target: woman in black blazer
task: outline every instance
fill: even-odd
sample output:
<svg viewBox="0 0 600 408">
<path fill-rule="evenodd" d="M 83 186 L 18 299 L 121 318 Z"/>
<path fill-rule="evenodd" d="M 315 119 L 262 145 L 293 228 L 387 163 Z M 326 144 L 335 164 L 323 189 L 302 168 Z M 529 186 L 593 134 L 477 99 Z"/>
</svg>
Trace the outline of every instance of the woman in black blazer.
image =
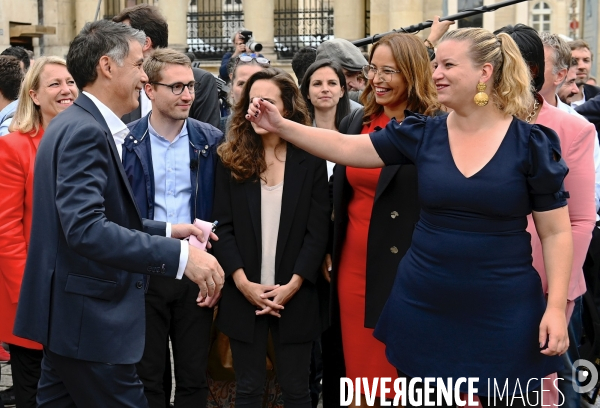
<svg viewBox="0 0 600 408">
<path fill-rule="evenodd" d="M 390 293 L 399 263 L 411 244 L 413 229 L 419 218 L 420 208 L 417 195 L 417 173 L 414 165 L 393 165 L 382 168 L 379 174 L 377 170 L 351 168 L 337 164 L 333 174 L 333 212 L 334 216 L 331 281 L 331 326 L 323 335 L 324 400 L 332 401 L 326 394 L 338 396 L 337 385 L 340 377 L 396 377 L 396 369 L 386 360 L 383 344 L 372 337 L 372 333 Z M 437 108 L 435 87 L 432 82 L 428 55 L 422 41 L 409 34 L 393 34 L 385 37 L 372 48 L 368 65 L 363 71 L 369 81 L 361 99 L 366 108 L 354 111 L 341 121 L 339 132 L 350 134 L 368 133 L 378 126 L 383 127 L 393 117 L 402 120 L 405 108 L 420 113 L 433 115 Z M 365 358 L 365 350 L 369 350 L 369 358 Z"/>
<path fill-rule="evenodd" d="M 315 285 L 326 248 L 328 235 L 329 204 L 325 162 L 291 145 L 245 120 L 244 116 L 251 97 L 260 97 L 276 105 L 285 117 L 303 124 L 310 124 L 305 104 L 292 78 L 282 70 L 272 68 L 255 73 L 247 82 L 240 102 L 236 107 L 227 140 L 218 150 L 221 160 L 217 167 L 214 216 L 220 223 L 216 232 L 220 240 L 213 243 L 214 253 L 225 271 L 226 280 L 217 318 L 217 325 L 222 332 L 229 336 L 236 376 L 236 406 L 260 408 L 262 401 L 268 335 L 270 331 L 274 343 L 276 372 L 286 406 L 310 408 L 311 404 L 308 383 L 312 341 L 321 333 L 318 293 Z"/>
</svg>

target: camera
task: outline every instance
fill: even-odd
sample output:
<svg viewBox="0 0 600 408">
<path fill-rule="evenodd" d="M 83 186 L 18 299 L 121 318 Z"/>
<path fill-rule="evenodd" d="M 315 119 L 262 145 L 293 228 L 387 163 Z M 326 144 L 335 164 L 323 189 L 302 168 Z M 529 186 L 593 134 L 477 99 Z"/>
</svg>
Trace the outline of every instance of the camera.
<svg viewBox="0 0 600 408">
<path fill-rule="evenodd" d="M 259 52 L 262 50 L 263 46 L 252 38 L 253 35 L 252 31 L 245 30 L 240 32 L 239 35 L 242 40 L 246 46 L 248 48 L 253 52 Z"/>
</svg>

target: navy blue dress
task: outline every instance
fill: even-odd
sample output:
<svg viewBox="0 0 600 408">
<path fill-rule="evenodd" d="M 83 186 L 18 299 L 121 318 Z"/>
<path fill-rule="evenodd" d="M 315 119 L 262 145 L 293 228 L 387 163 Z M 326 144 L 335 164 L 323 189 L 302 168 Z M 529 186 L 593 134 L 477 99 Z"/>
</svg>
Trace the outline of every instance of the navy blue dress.
<svg viewBox="0 0 600 408">
<path fill-rule="evenodd" d="M 479 377 L 478 394 L 488 395 L 487 384 L 495 379 L 502 389 L 507 379 L 509 395 L 513 393 L 518 379 L 524 393 L 529 380 L 541 378 L 562 368 L 560 358 L 541 355 L 538 342 L 539 325 L 546 306 L 539 275 L 532 266 L 530 236 L 526 231 L 526 216 L 533 211 L 546 211 L 565 206 L 568 194 L 564 192 L 562 182 L 568 170 L 560 155 L 559 139 L 551 129 L 514 119 L 496 154 L 479 172 L 467 179 L 456 167 L 449 146 L 446 116 L 431 118 L 408 112 L 402 125 L 393 120 L 383 129 L 370 135 L 374 147 L 386 165 L 411 162 L 417 166 L 419 195 L 422 211 L 414 232 L 412 244 L 399 266 L 393 289 L 373 335 L 386 344 L 386 357 L 397 369 L 411 377 Z M 529 391 L 541 385 L 538 380 L 529 382 Z M 467 392 L 466 385 L 460 391 Z"/>
</svg>

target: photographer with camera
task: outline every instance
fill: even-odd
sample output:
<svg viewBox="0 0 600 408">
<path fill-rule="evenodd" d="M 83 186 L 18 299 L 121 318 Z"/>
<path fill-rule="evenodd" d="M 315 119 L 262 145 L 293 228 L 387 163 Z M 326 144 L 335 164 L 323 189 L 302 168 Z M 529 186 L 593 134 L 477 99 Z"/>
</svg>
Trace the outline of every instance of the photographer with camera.
<svg viewBox="0 0 600 408">
<path fill-rule="evenodd" d="M 242 28 L 232 35 L 232 41 L 234 45 L 233 52 L 229 52 L 224 55 L 221 64 L 219 72 L 219 77 L 227 83 L 229 83 L 230 79 L 229 74 L 227 69 L 227 65 L 231 58 L 235 58 L 243 53 L 247 53 L 247 54 L 259 52 L 262 50 L 262 45 L 252 38 L 253 32 Z M 264 55 L 258 54 L 260 58 Z"/>
</svg>

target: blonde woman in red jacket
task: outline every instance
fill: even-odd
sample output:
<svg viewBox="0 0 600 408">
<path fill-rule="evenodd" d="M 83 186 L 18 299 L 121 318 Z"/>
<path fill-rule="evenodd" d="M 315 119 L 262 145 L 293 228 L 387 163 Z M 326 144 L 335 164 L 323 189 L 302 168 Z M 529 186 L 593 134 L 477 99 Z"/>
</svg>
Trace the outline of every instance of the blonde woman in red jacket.
<svg viewBox="0 0 600 408">
<path fill-rule="evenodd" d="M 74 81 L 68 71 L 64 60 L 57 57 L 40 57 L 26 74 L 20 91 L 18 107 L 10 127 L 11 133 L 0 138 L 0 220 L 0 339 L 10 346 L 13 381 L 17 407 L 22 408 L 36 407 L 37 383 L 39 379 L 42 356 L 42 345 L 16 336 L 12 332 L 32 227 L 31 222 L 34 167 L 36 152 L 48 124 L 56 115 L 70 106 L 78 95 L 78 91 Z"/>
</svg>

